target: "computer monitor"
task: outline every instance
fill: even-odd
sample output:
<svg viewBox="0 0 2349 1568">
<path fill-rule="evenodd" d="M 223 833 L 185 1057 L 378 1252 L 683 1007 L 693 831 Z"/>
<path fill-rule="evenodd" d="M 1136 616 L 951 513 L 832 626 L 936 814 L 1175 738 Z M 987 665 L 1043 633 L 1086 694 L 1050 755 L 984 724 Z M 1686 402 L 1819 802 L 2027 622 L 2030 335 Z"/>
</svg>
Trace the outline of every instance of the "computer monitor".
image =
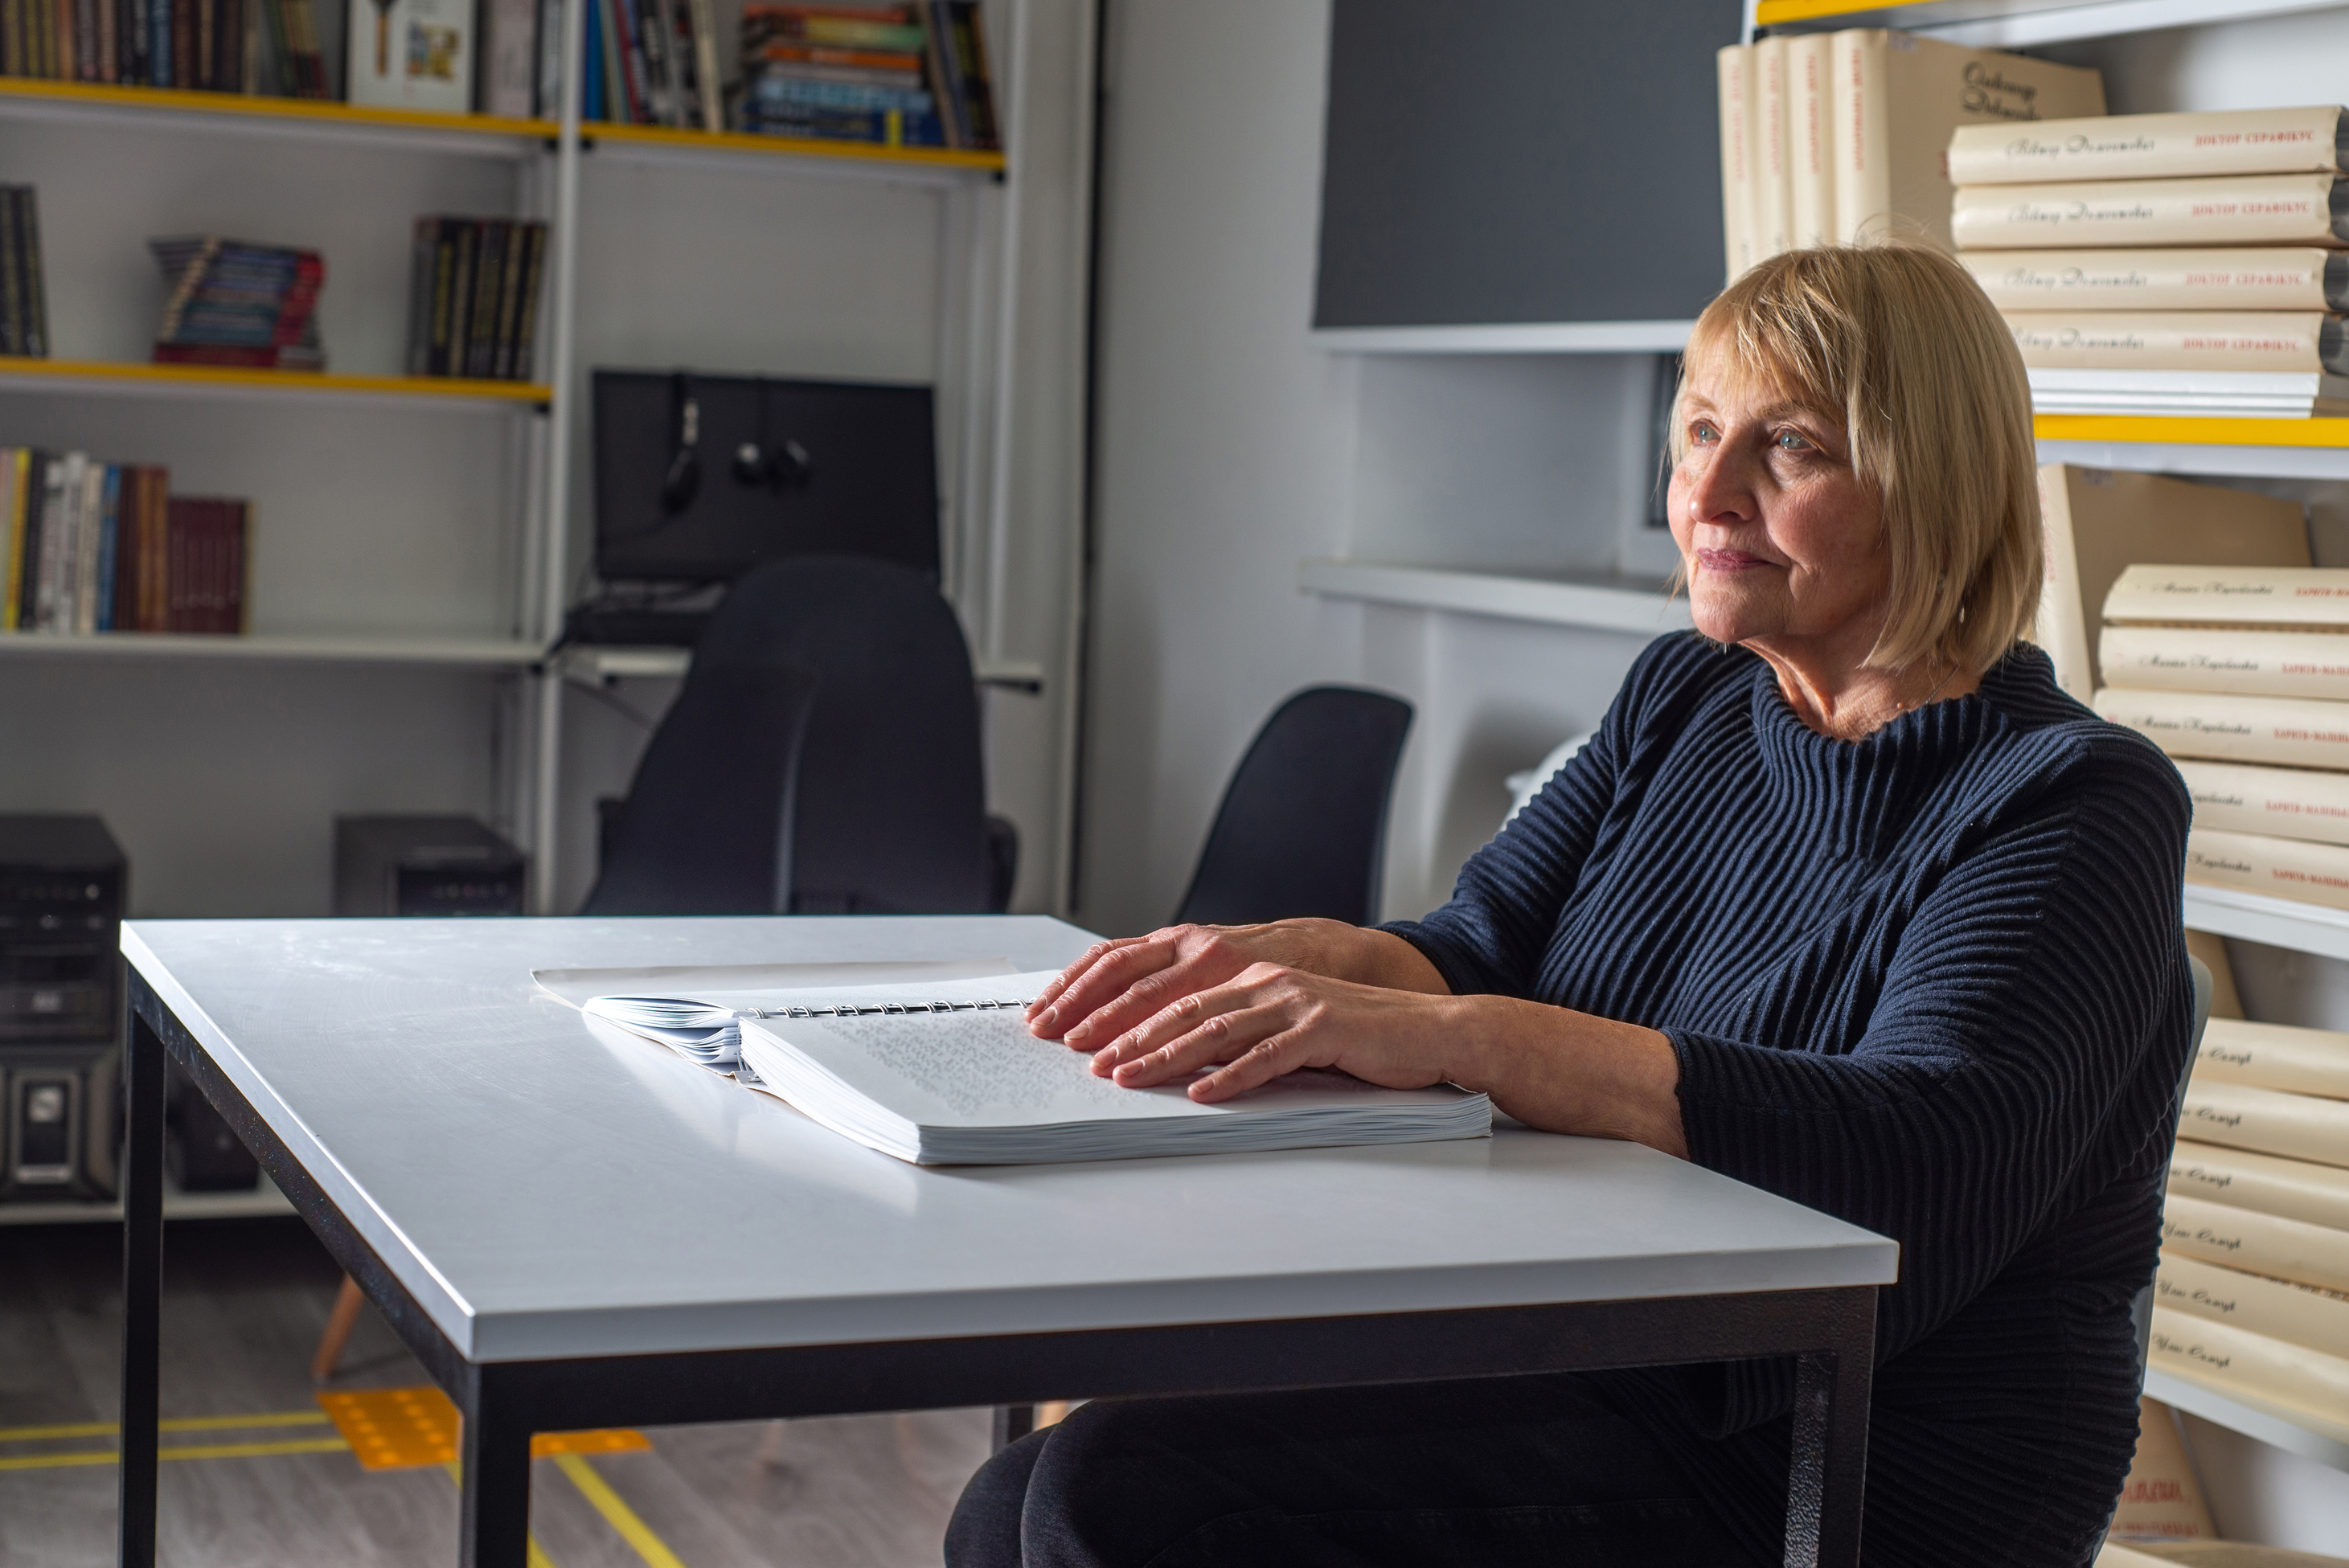
<svg viewBox="0 0 2349 1568">
<path fill-rule="evenodd" d="M 763 562 L 799 554 L 846 553 L 879 556 L 936 576 L 939 569 L 939 500 L 932 388 L 926 386 L 823 381 L 598 368 L 592 377 L 596 574 L 606 582 L 729 583 Z"/>
</svg>

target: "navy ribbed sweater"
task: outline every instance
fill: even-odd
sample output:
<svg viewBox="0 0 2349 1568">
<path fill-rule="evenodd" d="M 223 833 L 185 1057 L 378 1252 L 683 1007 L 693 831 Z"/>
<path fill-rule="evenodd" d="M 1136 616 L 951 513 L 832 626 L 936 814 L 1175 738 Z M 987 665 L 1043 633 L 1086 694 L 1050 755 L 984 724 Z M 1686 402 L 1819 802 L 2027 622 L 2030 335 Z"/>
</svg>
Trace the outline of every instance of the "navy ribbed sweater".
<svg viewBox="0 0 2349 1568">
<path fill-rule="evenodd" d="M 1984 677 L 1977 695 L 1926 705 L 1854 744 L 1820 737 L 1795 717 L 1761 659 L 1685 634 L 1659 640 L 1638 661 L 1594 738 L 1463 872 L 1452 902 L 1423 921 L 1389 926 L 1426 953 L 1455 992 L 1521 995 L 1665 1031 L 1680 1060 L 1679 1100 L 1692 1161 L 1899 1240 L 1900 1282 L 1881 1293 L 1864 1539 L 1873 1563 L 2071 1564 L 2085 1562 L 2126 1475 L 2137 1432 L 2135 1342 L 2127 1310 L 2156 1264 L 2160 1187 L 2192 1013 L 2179 903 L 2189 799 L 2174 768 L 2144 738 L 2098 719 L 2055 687 L 2044 655 L 2023 645 Z M 1782 1360 L 1609 1375 L 1609 1399 L 1661 1434 L 1759 1559 L 1779 1558 L 1794 1374 Z"/>
</svg>

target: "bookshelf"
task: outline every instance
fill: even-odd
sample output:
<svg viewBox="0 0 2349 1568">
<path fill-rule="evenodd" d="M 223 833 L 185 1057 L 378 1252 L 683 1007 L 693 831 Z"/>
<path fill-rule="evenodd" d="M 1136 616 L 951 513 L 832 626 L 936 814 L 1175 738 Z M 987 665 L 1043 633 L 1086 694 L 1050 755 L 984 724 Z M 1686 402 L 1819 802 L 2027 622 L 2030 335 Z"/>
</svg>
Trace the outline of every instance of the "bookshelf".
<svg viewBox="0 0 2349 1568">
<path fill-rule="evenodd" d="M 264 1173 L 254 1190 L 240 1191 L 184 1191 L 166 1174 L 163 1190 L 163 1215 L 166 1220 L 219 1220 L 292 1215 L 298 1212 L 292 1202 Z M 118 1222 L 123 1215 L 119 1201 L 67 1200 L 0 1203 L 0 1226 Z"/>
<path fill-rule="evenodd" d="M 2349 1426 L 2315 1422 L 2304 1414 L 2218 1388 L 2158 1367 L 2147 1369 L 2145 1394 L 2164 1403 L 2243 1435 L 2341 1471 L 2349 1471 Z"/>
<path fill-rule="evenodd" d="M 1622 633 L 1651 637 L 1689 628 L 1691 623 L 1685 599 L 1667 596 L 1667 581 L 1619 575 L 1580 577 L 1507 575 L 1395 563 L 1326 558 L 1307 560 L 1299 563 L 1298 580 L 1300 590 L 1326 597 Z"/>
<path fill-rule="evenodd" d="M 168 465 L 175 492 L 252 496 L 256 503 L 250 636 L 0 634 L 0 715 L 65 707 L 90 718 L 57 740 L 85 775 L 137 769 L 129 730 L 108 702 L 233 710 L 252 731 L 220 741 L 201 769 L 231 774 L 279 747 L 304 745 L 306 703 L 386 716 L 378 751 L 327 798 L 281 806 L 316 832 L 334 810 L 460 810 L 482 816 L 533 854 L 536 913 L 566 911 L 592 874 L 592 793 L 609 791 L 604 738 L 565 735 L 598 716 L 565 703 L 577 680 L 682 675 L 685 658 L 670 649 L 554 650 L 564 610 L 584 588 L 588 515 L 586 378 L 600 365 L 926 382 L 937 389 L 945 576 L 993 691 L 1067 701 L 1072 660 L 1004 656 L 1003 531 L 1012 516 L 1013 318 L 1025 279 L 1011 264 L 1014 163 L 1022 120 L 1017 65 L 1035 31 L 1026 0 L 988 0 L 999 108 L 1013 156 L 582 121 L 580 5 L 564 5 L 566 103 L 548 120 L 428 113 L 298 99 L 0 77 L 0 177 L 39 188 L 55 359 L 0 358 L 0 412 L 11 441 Z M 313 245 L 329 263 L 320 310 L 331 374 L 143 364 L 154 287 L 145 235 L 206 231 Z M 534 366 L 527 381 L 401 376 L 411 218 L 428 211 L 535 220 L 548 226 Z M 455 725 L 474 727 L 476 756 L 426 768 L 393 730 L 423 720 L 444 749 Z M 146 872 L 170 854 L 119 790 L 100 805 Z M 158 913 L 218 913 L 167 869 L 140 878 Z M 231 840 L 278 830 L 258 808 L 221 830 Z M 109 672 L 153 671 L 154 697 L 136 694 Z M 311 856 L 260 842 L 292 879 Z M 1053 837 L 1030 810 L 1030 843 L 1043 860 Z M 16 807 L 60 806 L 20 779 Z M 384 797 L 403 775 L 425 793 Z"/>
</svg>

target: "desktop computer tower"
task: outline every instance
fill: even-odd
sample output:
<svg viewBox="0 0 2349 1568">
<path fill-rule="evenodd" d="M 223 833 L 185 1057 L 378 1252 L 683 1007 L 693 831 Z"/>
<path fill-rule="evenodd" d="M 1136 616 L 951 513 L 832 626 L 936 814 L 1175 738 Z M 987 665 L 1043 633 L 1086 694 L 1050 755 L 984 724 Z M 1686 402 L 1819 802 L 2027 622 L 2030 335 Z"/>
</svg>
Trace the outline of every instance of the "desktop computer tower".
<svg viewBox="0 0 2349 1568">
<path fill-rule="evenodd" d="M 523 913 L 529 859 L 490 828 L 468 816 L 342 816 L 336 820 L 336 872 L 334 911 L 337 916 L 518 915 Z"/>
<path fill-rule="evenodd" d="M 84 814 L 0 814 L 0 1202 L 111 1197 L 116 1188 L 120 1065 L 125 1011 L 119 935 L 127 883 L 126 859 L 100 819 Z"/>
</svg>

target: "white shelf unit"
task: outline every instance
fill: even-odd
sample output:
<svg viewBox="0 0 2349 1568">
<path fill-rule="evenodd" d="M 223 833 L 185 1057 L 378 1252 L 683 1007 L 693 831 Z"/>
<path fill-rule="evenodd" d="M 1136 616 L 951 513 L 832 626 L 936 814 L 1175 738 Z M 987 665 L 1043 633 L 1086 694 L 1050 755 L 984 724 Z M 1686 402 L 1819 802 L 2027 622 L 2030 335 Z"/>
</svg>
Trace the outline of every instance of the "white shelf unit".
<svg viewBox="0 0 2349 1568">
<path fill-rule="evenodd" d="M 1686 600 L 1667 594 L 1663 580 L 1521 576 L 1394 563 L 1322 558 L 1300 562 L 1298 584 L 1302 591 L 1328 597 L 1656 636 L 1691 626 Z"/>
<path fill-rule="evenodd" d="M 264 405 L 297 419 L 360 421 L 438 411 L 481 429 L 504 473 L 481 481 L 505 493 L 507 603 L 461 616 L 421 600 L 410 624 L 362 624 L 330 633 L 331 614 L 256 616 L 256 635 L 0 635 L 0 672 L 26 661 L 220 670 L 295 666 L 489 673 L 499 685 L 480 744 L 494 782 L 492 817 L 533 856 L 533 913 L 561 912 L 565 684 L 576 659 L 550 657 L 565 608 L 581 583 L 574 542 L 585 536 L 585 395 L 591 351 L 582 347 L 583 215 L 595 196 L 586 170 L 632 169 L 742 182 L 773 181 L 922 192 L 936 203 L 935 380 L 941 453 L 943 584 L 979 651 L 990 647 L 1004 549 L 997 537 L 1009 507 L 1009 361 L 1014 277 L 1004 200 L 1009 157 L 839 146 L 581 122 L 582 5 L 568 4 L 563 47 L 567 94 L 559 119 L 543 122 L 369 110 L 337 104 L 0 79 L 0 127 L 21 128 L 24 139 L 112 137 L 220 146 L 220 160 L 267 170 L 270 158 L 335 156 L 375 160 L 370 169 L 434 160 L 503 170 L 513 197 L 506 214 L 545 222 L 548 234 L 533 384 L 425 383 L 401 377 L 191 373 L 122 360 L 0 362 L 0 435 L 26 409 L 90 399 L 161 407 L 140 418 L 215 418 L 237 404 Z M 86 283 L 59 253 L 75 212 L 45 187 L 42 216 L 53 324 Z M 315 554 L 342 521 L 279 511 L 264 527 L 301 531 Z M 396 294 L 378 286 L 367 307 L 404 322 L 408 255 L 401 248 Z M 990 0 L 988 19 L 1006 37 L 1025 25 L 1026 0 Z M 27 154 L 0 151 L 0 175 L 49 184 Z M 1031 662 L 999 673 L 999 685 L 1035 692 L 1046 673 Z M 995 85 L 1017 145 L 1016 78 L 1008 64 Z M 617 674 L 653 672 L 647 651 L 601 655 Z M 653 342 L 642 357 L 691 364 L 690 351 Z M 102 449 L 117 438 L 95 431 L 55 444 Z M 790 202 L 802 193 L 763 185 L 754 202 Z M 352 176 L 347 201 L 379 200 L 364 178 Z M 329 255 L 329 300 L 336 274 L 357 257 Z M 269 568 L 266 537 L 255 542 L 256 571 Z M 346 482 L 369 482 L 362 456 Z M 481 201 L 439 211 L 497 211 Z"/>
<path fill-rule="evenodd" d="M 2148 1368 L 2144 1390 L 2148 1396 L 2213 1423 L 2339 1470 L 2349 1471 L 2349 1441 L 2310 1429 L 2301 1414 L 2220 1391 L 2158 1368 Z"/>
<path fill-rule="evenodd" d="M 1484 354 L 1678 353 L 1684 348 L 1694 322 L 1688 320 L 1317 328 L 1309 334 L 1314 346 L 1332 353 L 1480 355 Z"/>
</svg>

